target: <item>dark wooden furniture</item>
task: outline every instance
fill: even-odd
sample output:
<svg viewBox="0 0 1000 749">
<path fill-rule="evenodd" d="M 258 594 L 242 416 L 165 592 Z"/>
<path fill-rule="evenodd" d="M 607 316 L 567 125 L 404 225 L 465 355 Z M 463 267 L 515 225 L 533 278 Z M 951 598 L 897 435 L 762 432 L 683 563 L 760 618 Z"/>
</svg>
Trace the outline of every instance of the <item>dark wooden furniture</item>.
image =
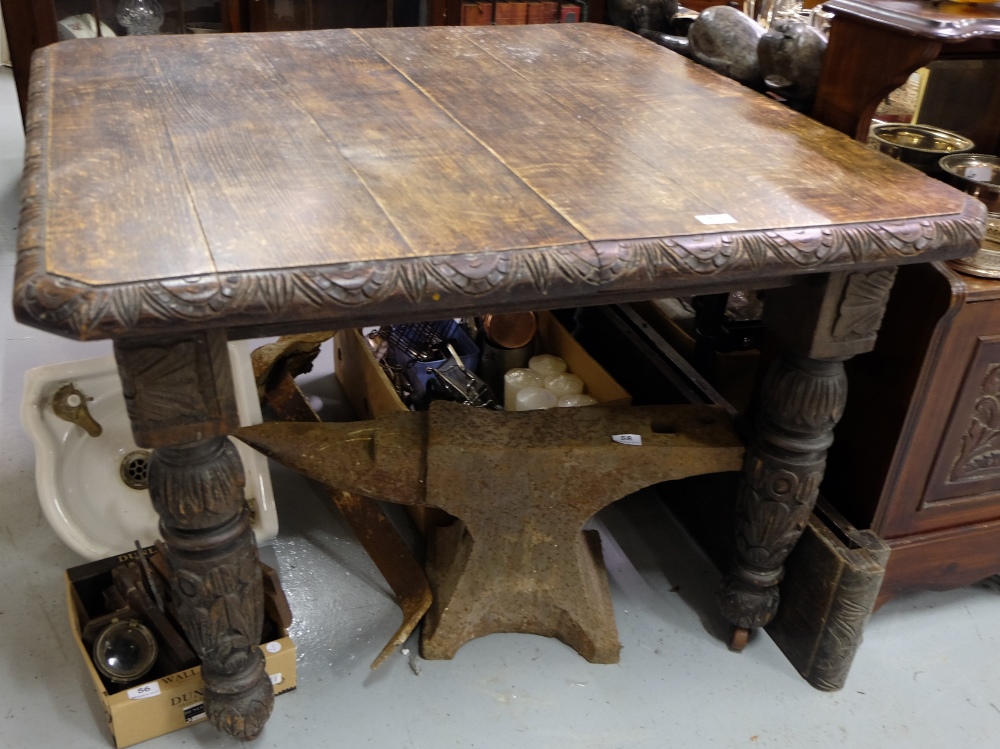
<svg viewBox="0 0 1000 749">
<path fill-rule="evenodd" d="M 419 22 L 419 0 L 338 0 L 334 2 L 319 0 L 293 0 L 290 14 L 285 5 L 279 6 L 277 0 L 160 0 L 169 16 L 163 33 L 179 33 L 184 31 L 182 19 L 219 21 L 224 32 L 253 32 L 396 26 L 416 26 Z M 73 14 L 92 13 L 121 34 L 114 15 L 118 0 L 0 0 L 8 35 L 15 80 L 22 112 L 26 112 L 26 100 L 31 56 L 34 50 L 58 41 L 57 20 Z M 428 25 L 460 25 L 462 0 L 427 0 L 426 21 Z M 589 20 L 601 23 L 604 18 L 604 0 L 588 0 Z"/>
<path fill-rule="evenodd" d="M 1000 398 L 1000 382 L 993 374 L 1000 361 L 1000 282 L 966 276 L 940 264 L 904 270 L 889 304 L 882 335 L 874 353 L 850 363 L 853 397 L 840 428 L 824 493 L 856 526 L 874 531 L 891 549 L 879 602 L 908 590 L 954 588 L 1000 572 L 1000 448 L 994 453 L 997 425 L 990 417 Z M 831 0 L 823 6 L 835 12 L 825 66 L 813 115 L 854 138 L 864 139 L 878 102 L 917 68 L 937 59 L 1000 57 L 1000 14 L 995 5 L 933 4 L 919 0 Z M 975 137 L 978 151 L 997 153 L 1000 132 L 979 129 L 965 134 Z M 995 107 L 1000 91 L 980 91 L 984 113 Z"/>
<path fill-rule="evenodd" d="M 239 489 L 240 461 L 226 436 L 236 423 L 224 344 L 227 338 L 445 317 L 487 310 L 532 309 L 766 286 L 773 331 L 785 348 L 765 385 L 739 502 L 738 555 L 720 595 L 722 608 L 739 634 L 768 622 L 777 610 L 782 564 L 809 518 L 846 391 L 843 361 L 872 347 L 897 265 L 964 256 L 979 246 L 985 209 L 976 201 L 656 45 L 615 27 L 576 25 L 366 30 L 215 36 L 155 36 L 49 46 L 33 60 L 14 308 L 20 321 L 79 340 L 113 338 L 136 441 L 153 452 L 149 481 L 187 631 L 205 664 L 206 707 L 212 722 L 239 736 L 256 736 L 271 709 L 271 691 L 257 647 L 262 603 L 253 542 Z"/>
<path fill-rule="evenodd" d="M 460 25 L 461 13 L 461 8 L 464 0 L 427 0 L 427 25 Z M 587 18 L 590 22 L 601 23 L 605 21 L 605 8 L 606 0 L 584 0 L 587 6 Z"/>
<path fill-rule="evenodd" d="M 160 0 L 166 17 L 161 33 L 187 33 L 186 25 L 192 22 L 218 23 L 224 32 L 253 32 L 403 25 L 417 25 L 419 3 L 415 0 L 340 0 L 333 2 L 318 0 L 295 0 L 284 3 L 280 0 Z M 26 111 L 26 102 L 31 55 L 37 49 L 59 41 L 57 22 L 69 16 L 89 13 L 117 34 L 125 33 L 115 18 L 119 0 L 0 0 L 8 36 L 12 65 L 22 113 Z M 430 0 L 429 20 L 436 24 L 445 24 L 443 0 Z M 456 19 L 460 10 L 460 1 L 454 11 Z M 442 9 L 439 13 L 432 10 L 438 6 Z"/>
<path fill-rule="evenodd" d="M 829 45 L 812 114 L 816 119 L 860 140 L 866 139 L 870 122 L 880 101 L 904 82 L 913 71 L 937 59 L 1000 56 L 1000 14 L 994 4 L 979 5 L 949 2 L 933 3 L 929 0 L 830 0 L 822 6 L 835 14 L 831 25 Z M 979 143 L 979 148 L 993 151 L 1000 137 L 997 132 L 992 143 Z"/>
<path fill-rule="evenodd" d="M 59 20 L 72 16 L 88 13 L 117 33 L 124 32 L 115 19 L 118 0 L 0 0 L 7 32 L 12 66 L 22 114 L 26 113 L 26 102 L 31 56 L 36 49 L 58 42 L 60 38 L 57 24 Z M 225 32 L 247 30 L 246 9 L 241 7 L 247 0 L 161 0 L 167 19 L 164 25 L 164 33 L 183 32 L 184 20 L 219 22 Z"/>
<path fill-rule="evenodd" d="M 874 352 L 851 363 L 852 400 L 838 431 L 838 442 L 831 454 L 829 479 L 823 493 L 858 527 L 873 530 L 891 549 L 879 603 L 912 589 L 952 589 L 1000 572 L 1000 423 L 995 415 L 1000 407 L 1000 283 L 962 275 L 942 264 L 902 269 L 887 310 L 880 340 Z"/>
</svg>

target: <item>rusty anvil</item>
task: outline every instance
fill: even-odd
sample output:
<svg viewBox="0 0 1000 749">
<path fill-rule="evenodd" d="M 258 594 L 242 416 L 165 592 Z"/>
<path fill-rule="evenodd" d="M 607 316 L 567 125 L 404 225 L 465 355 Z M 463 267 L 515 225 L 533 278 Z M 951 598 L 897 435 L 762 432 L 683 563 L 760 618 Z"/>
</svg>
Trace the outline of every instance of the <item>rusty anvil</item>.
<svg viewBox="0 0 1000 749">
<path fill-rule="evenodd" d="M 740 470 L 744 447 L 725 413 L 715 406 L 585 407 L 523 412 L 495 412 L 438 400 L 428 412 L 390 414 L 372 421 L 339 423 L 269 423 L 238 429 L 234 435 L 268 456 L 331 487 L 399 504 L 439 507 L 459 519 L 454 524 L 434 529 L 428 543 L 427 573 L 435 597 L 425 619 L 421 643 L 422 657 L 448 660 L 469 639 L 497 632 L 531 633 L 557 637 L 593 663 L 616 663 L 620 649 L 598 534 L 581 530 L 591 516 L 612 502 L 652 484 L 701 474 Z M 642 446 L 616 443 L 612 435 L 640 435 Z"/>
</svg>

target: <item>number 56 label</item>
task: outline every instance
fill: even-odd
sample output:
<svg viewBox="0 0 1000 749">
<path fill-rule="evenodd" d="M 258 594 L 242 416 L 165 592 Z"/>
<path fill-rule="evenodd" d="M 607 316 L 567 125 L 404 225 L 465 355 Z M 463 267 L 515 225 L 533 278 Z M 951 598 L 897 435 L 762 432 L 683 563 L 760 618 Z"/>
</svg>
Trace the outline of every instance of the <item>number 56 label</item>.
<svg viewBox="0 0 1000 749">
<path fill-rule="evenodd" d="M 154 681 L 128 690 L 127 695 L 130 700 L 146 699 L 160 695 L 160 689 L 158 681 Z"/>
</svg>

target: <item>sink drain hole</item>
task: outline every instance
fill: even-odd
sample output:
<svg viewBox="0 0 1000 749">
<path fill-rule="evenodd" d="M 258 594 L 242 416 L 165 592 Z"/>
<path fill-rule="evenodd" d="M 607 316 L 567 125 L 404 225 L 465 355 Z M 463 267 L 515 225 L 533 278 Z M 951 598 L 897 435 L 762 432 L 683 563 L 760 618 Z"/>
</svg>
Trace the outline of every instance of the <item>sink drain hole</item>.
<svg viewBox="0 0 1000 749">
<path fill-rule="evenodd" d="M 126 455 L 120 465 L 120 475 L 124 483 L 131 488 L 138 490 L 144 490 L 148 488 L 148 481 L 150 452 L 145 450 L 136 450 Z"/>
</svg>

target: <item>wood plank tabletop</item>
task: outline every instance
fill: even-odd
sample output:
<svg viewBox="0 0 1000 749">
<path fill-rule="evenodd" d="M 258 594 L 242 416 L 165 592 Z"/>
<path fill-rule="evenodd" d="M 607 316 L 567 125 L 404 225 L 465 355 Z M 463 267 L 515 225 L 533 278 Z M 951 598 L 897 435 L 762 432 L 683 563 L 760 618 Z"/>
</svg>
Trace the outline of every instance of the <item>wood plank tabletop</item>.
<svg viewBox="0 0 1000 749">
<path fill-rule="evenodd" d="M 984 215 L 980 203 L 663 48 L 615 27 L 575 24 L 519 27 L 450 27 L 103 39 L 60 43 L 38 53 L 33 65 L 15 309 L 24 322 L 78 338 L 152 334 L 191 326 L 258 330 L 280 322 L 356 324 L 463 312 L 649 296 L 667 289 L 746 284 L 796 274 L 963 256 L 977 249 Z"/>
</svg>

